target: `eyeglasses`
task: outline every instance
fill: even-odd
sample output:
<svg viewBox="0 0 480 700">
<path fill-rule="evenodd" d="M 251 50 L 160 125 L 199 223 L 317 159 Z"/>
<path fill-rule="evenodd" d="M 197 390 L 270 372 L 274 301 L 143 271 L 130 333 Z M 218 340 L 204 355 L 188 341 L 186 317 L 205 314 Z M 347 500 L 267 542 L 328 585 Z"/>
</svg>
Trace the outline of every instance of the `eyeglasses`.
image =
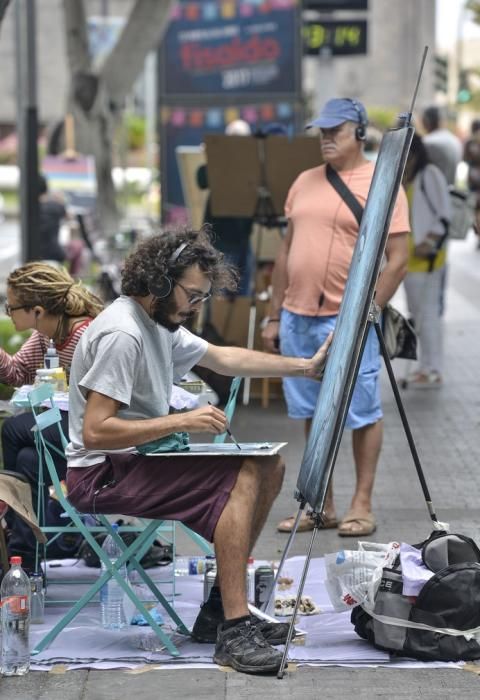
<svg viewBox="0 0 480 700">
<path fill-rule="evenodd" d="M 194 292 L 185 287 L 179 282 L 177 280 L 176 285 L 178 286 L 184 291 L 187 297 L 187 300 L 190 305 L 193 305 L 205 302 L 212 297 L 211 293 L 207 293 L 203 294 Z"/>
<path fill-rule="evenodd" d="M 4 308 L 7 315 L 10 316 L 12 312 L 17 310 L 29 308 L 25 305 L 21 305 L 13 306 L 7 303 L 5 303 Z"/>
</svg>

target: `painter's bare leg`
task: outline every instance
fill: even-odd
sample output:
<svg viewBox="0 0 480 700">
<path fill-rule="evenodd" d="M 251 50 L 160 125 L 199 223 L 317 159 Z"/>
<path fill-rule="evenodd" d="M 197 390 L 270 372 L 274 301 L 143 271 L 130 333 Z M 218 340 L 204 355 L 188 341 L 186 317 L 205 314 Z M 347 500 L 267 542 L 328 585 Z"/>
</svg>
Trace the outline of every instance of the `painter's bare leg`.
<svg viewBox="0 0 480 700">
<path fill-rule="evenodd" d="M 269 457 L 263 457 L 255 461 L 260 474 L 260 486 L 252 530 L 252 536 L 250 546 L 250 554 L 263 528 L 274 501 L 278 495 L 282 486 L 285 470 L 285 464 L 283 460 L 280 456 L 273 456 Z"/>
<path fill-rule="evenodd" d="M 261 472 L 252 460 L 246 459 L 241 468 L 235 485 L 215 528 L 214 541 L 218 573 L 218 581 L 220 588 L 225 616 L 227 620 L 248 615 L 246 587 L 246 567 L 253 536 L 253 531 L 258 501 L 261 489 Z"/>
</svg>

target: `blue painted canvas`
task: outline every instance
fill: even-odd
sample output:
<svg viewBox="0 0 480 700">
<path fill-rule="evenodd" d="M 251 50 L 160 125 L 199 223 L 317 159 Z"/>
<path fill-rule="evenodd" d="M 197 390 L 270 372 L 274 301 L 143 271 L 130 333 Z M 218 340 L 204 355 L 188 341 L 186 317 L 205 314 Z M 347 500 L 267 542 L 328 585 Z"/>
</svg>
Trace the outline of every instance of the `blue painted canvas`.
<svg viewBox="0 0 480 700">
<path fill-rule="evenodd" d="M 309 504 L 316 513 L 322 512 L 329 481 L 333 470 L 360 361 L 367 330 L 369 312 L 385 246 L 394 205 L 400 187 L 406 160 L 414 130 L 411 126 L 389 130 L 383 138 L 353 255 L 347 283 L 339 314 L 326 368 L 297 482 L 296 498 Z"/>
</svg>

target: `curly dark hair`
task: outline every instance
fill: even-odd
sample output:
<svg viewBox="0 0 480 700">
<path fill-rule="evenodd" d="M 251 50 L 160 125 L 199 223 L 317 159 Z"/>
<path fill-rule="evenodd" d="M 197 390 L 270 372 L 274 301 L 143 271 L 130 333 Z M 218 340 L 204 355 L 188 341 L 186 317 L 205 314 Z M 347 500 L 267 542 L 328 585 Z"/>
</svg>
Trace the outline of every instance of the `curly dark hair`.
<svg viewBox="0 0 480 700">
<path fill-rule="evenodd" d="M 211 244 L 211 230 L 209 226 L 203 226 L 199 231 L 186 228 L 161 232 L 143 241 L 131 255 L 126 259 L 122 274 L 121 292 L 126 295 L 144 297 L 149 295 L 149 284 L 157 282 L 161 277 L 167 275 L 174 281 L 180 279 L 186 269 L 197 264 L 211 282 L 213 294 L 223 291 L 234 292 L 238 285 L 239 274 L 236 268 L 225 261 L 224 255 Z M 174 262 L 169 264 L 169 260 L 182 243 L 188 244 Z"/>
</svg>

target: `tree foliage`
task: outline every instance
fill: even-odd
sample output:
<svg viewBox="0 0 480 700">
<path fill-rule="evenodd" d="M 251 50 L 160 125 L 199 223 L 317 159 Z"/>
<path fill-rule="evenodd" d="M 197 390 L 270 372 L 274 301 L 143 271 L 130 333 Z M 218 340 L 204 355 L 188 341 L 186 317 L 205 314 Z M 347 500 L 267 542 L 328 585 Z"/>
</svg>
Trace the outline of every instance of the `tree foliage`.
<svg viewBox="0 0 480 700">
<path fill-rule="evenodd" d="M 472 13 L 472 18 L 475 23 L 480 24 L 480 0 L 467 0 L 465 7 Z"/>
<path fill-rule="evenodd" d="M 82 152 L 93 154 L 95 158 L 98 193 L 98 211 L 103 232 L 108 236 L 116 232 L 119 218 L 111 173 L 112 169 L 112 146 L 113 134 L 122 112 L 126 98 L 143 67 L 147 55 L 161 43 L 175 0 L 135 0 L 119 38 L 104 62 L 98 67 L 94 65 L 89 52 L 86 15 L 84 0 L 64 0 L 64 11 L 67 54 L 71 77 L 71 94 L 70 101 L 76 124 L 77 146 Z"/>
</svg>

